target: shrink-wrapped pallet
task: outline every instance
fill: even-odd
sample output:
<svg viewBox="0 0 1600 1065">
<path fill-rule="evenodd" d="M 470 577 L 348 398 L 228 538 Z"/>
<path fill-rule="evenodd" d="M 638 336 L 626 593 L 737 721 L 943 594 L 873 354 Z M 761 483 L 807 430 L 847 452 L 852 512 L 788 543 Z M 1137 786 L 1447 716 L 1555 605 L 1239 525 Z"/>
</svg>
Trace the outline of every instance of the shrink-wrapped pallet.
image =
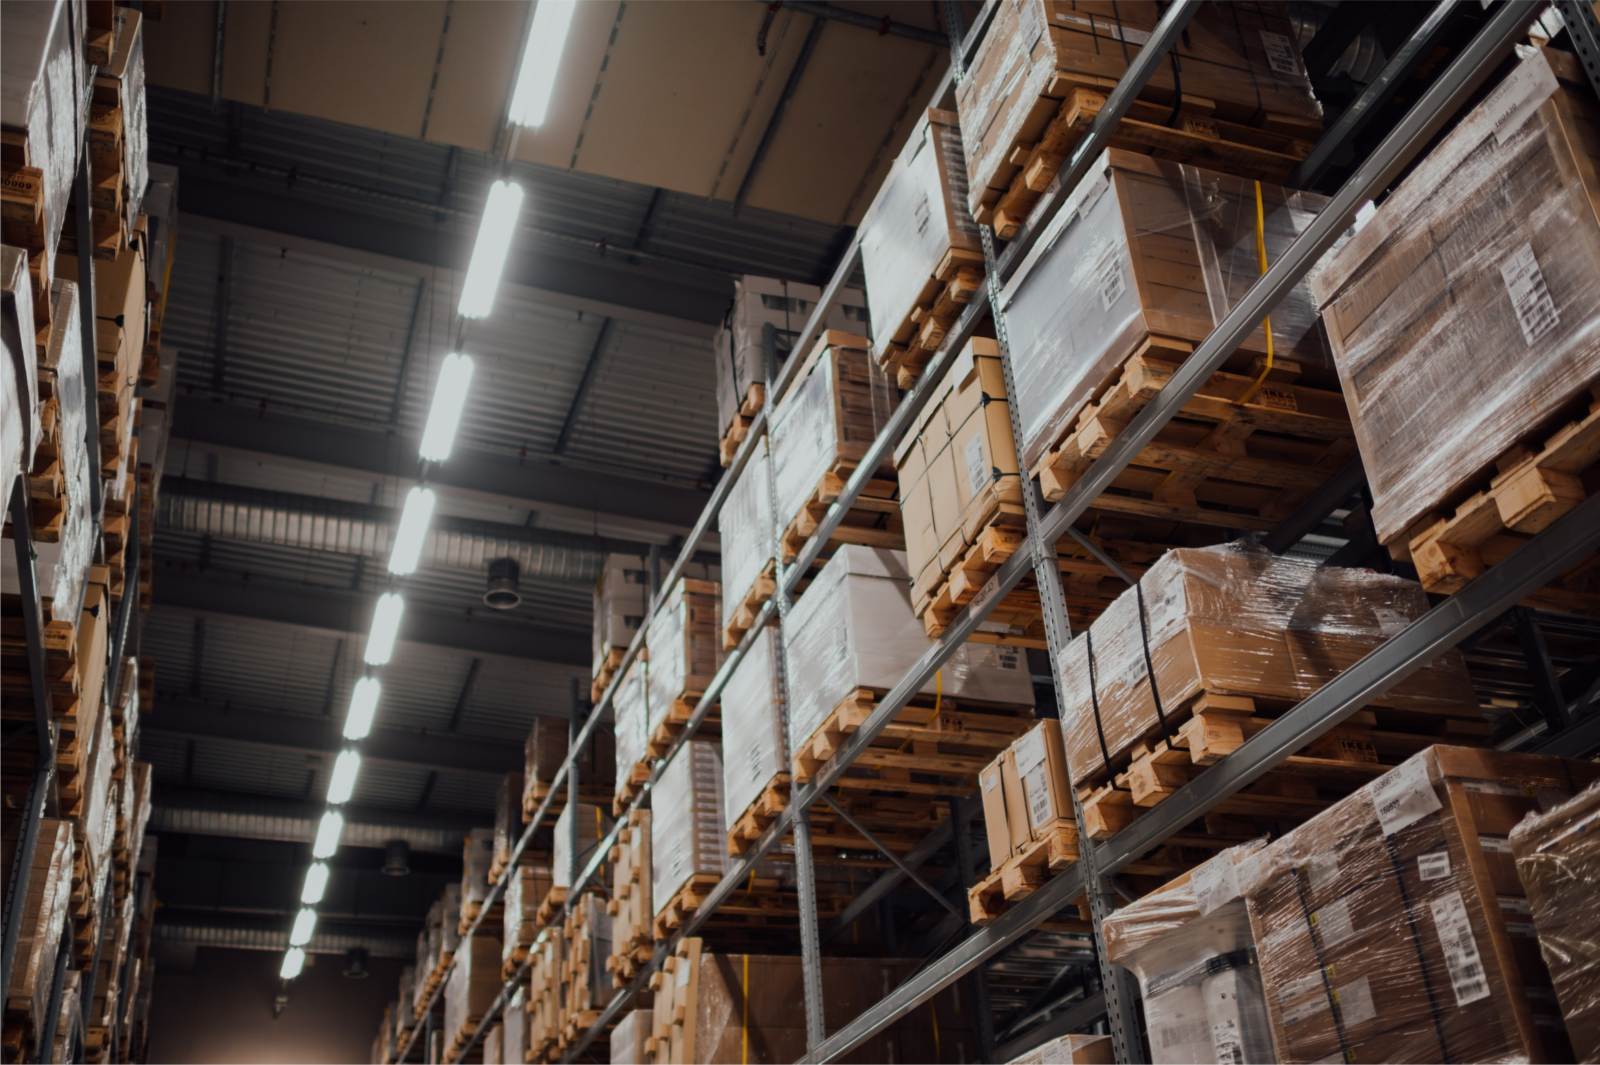
<svg viewBox="0 0 1600 1065">
<path fill-rule="evenodd" d="M 0 284 L 7 299 L 0 322 L 0 341 L 3 345 L 4 365 L 0 369 L 0 386 L 5 400 L 0 406 L 0 426 L 4 446 L 0 453 L 0 484 L 8 501 L 16 477 L 31 470 L 35 455 L 43 438 L 43 412 L 40 401 L 38 345 L 35 340 L 34 307 L 35 296 L 26 253 L 22 249 L 6 245 L 0 248 Z"/>
<path fill-rule="evenodd" d="M 792 559 L 812 530 L 806 526 L 807 508 L 820 506 L 823 495 L 831 499 L 865 454 L 890 417 L 897 402 L 897 391 L 869 357 L 867 338 L 828 330 L 822 335 L 772 417 L 770 451 L 776 503 L 775 524 L 784 537 L 785 562 Z M 832 475 L 839 484 L 827 480 Z"/>
<path fill-rule="evenodd" d="M 777 624 L 764 626 L 729 679 L 722 695 L 722 743 L 726 755 L 723 766 L 724 816 L 726 825 L 733 825 L 775 779 L 788 771 L 785 706 L 782 681 L 782 644 Z"/>
<path fill-rule="evenodd" d="M 648 622 L 646 641 L 649 651 L 647 736 L 653 738 L 664 723 L 685 721 L 723 661 L 720 615 L 720 587 L 712 581 L 681 577 Z"/>
<path fill-rule="evenodd" d="M 613 947 L 612 918 L 608 915 L 606 901 L 599 895 L 589 892 L 576 901 L 564 927 L 562 956 L 564 993 L 562 1007 L 565 1022 L 582 1032 L 594 1023 L 594 1013 L 607 1005 L 617 992 L 606 964 Z"/>
<path fill-rule="evenodd" d="M 1465 497 L 1510 473 L 1510 462 L 1496 463 L 1520 445 L 1544 448 L 1549 431 L 1591 410 L 1590 388 L 1600 377 L 1600 132 L 1600 109 L 1573 56 L 1530 49 L 1514 70 L 1423 159 L 1356 234 L 1315 269 L 1310 280 L 1329 333 L 1373 499 L 1372 516 L 1380 542 L 1396 543 L 1422 534 L 1431 512 L 1446 515 Z M 1579 474 L 1592 460 L 1592 443 L 1586 454 L 1564 463 L 1537 462 L 1554 497 L 1570 499 Z M 1530 533 L 1543 527 L 1539 514 L 1502 511 L 1502 525 Z M 1451 540 L 1453 553 L 1476 552 L 1477 540 Z M 1538 470 L 1522 473 L 1537 483 Z"/>
<path fill-rule="evenodd" d="M 718 530 L 721 549 L 722 591 L 721 626 L 726 637 L 724 643 L 736 643 L 738 633 L 749 628 L 753 611 L 746 606 L 757 607 L 770 595 L 772 577 L 764 577 L 775 558 L 776 541 L 767 436 L 763 436 L 757 443 L 743 471 L 735 482 L 718 516 Z"/>
<path fill-rule="evenodd" d="M 448 977 L 444 997 L 444 1030 L 447 1048 L 453 1039 L 470 1036 L 501 990 L 501 945 L 493 936 L 480 935 L 464 939 L 455 955 L 455 962 Z"/>
<path fill-rule="evenodd" d="M 23 871 L 20 923 L 9 987 L 5 988 L 8 1019 L 14 1008 L 26 1014 L 26 1043 L 37 1046 L 51 1035 L 41 1031 L 52 986 L 55 965 L 65 923 L 69 919 L 75 849 L 71 823 L 47 818 L 40 821 L 31 865 Z M 11 867 L 15 849 L 20 844 L 21 820 L 8 815 L 5 830 L 4 849 L 7 868 Z"/>
<path fill-rule="evenodd" d="M 575 863 L 579 874 L 594 857 L 597 845 L 611 829 L 612 819 L 598 806 L 580 802 L 576 807 L 570 805 L 563 809 L 555 824 L 550 870 L 553 886 L 563 888 L 571 887 L 573 867 L 572 833 L 574 810 L 577 818 L 577 847 Z"/>
<path fill-rule="evenodd" d="M 79 0 L 19 4 L 7 12 L 5 32 L 0 40 L 0 121 L 26 138 L 26 162 L 13 171 L 8 153 L 6 181 L 9 190 L 32 201 L 37 213 L 14 230 L 8 205 L 5 239 L 42 258 L 42 275 L 35 280 L 45 285 L 56 276 L 56 249 L 71 196 L 87 116 L 87 68 L 83 49 L 84 4 Z"/>
<path fill-rule="evenodd" d="M 1337 1059 L 1349 1062 L 1564 1061 L 1572 1054 L 1507 835 L 1528 814 L 1559 803 L 1600 776 L 1594 763 L 1435 745 L 1423 751 L 1236 866 L 1236 883 L 1247 904 L 1278 1061 L 1289 1063 Z"/>
<path fill-rule="evenodd" d="M 463 842 L 463 870 L 461 884 L 461 926 L 463 933 L 478 915 L 489 892 L 490 880 L 490 871 L 493 865 L 495 833 L 494 828 L 475 828 L 470 830 Z"/>
<path fill-rule="evenodd" d="M 664 770 L 653 792 L 651 821 L 652 895 L 658 914 L 670 904 L 678 892 L 698 876 L 720 878 L 726 866 L 726 822 L 723 815 L 722 776 L 722 748 L 716 743 L 692 739 Z"/>
<path fill-rule="evenodd" d="M 492 844 L 492 861 L 490 873 L 497 874 L 509 861 L 512 850 L 521 834 L 522 814 L 522 798 L 525 790 L 523 773 L 511 773 L 505 775 L 497 789 Z"/>
<path fill-rule="evenodd" d="M 1031 471 L 1072 425 L 1081 408 L 1117 378 L 1123 365 L 1152 336 L 1190 346 L 1202 341 L 1260 277 L 1256 182 L 1113 149 L 1101 155 L 1006 285 L 1002 295 L 1015 383 L 1022 463 Z M 1316 309 L 1303 281 L 1273 308 L 1270 318 L 1274 364 L 1293 363 L 1306 372 L 1325 371 L 1328 361 L 1316 330 Z M 1323 196 L 1261 184 L 1261 238 L 1269 262 L 1276 262 L 1327 202 Z M 1267 349 L 1266 327 L 1258 327 L 1232 353 L 1224 368 L 1244 374 Z M 1183 354 L 1161 356 L 1181 363 Z"/>
<path fill-rule="evenodd" d="M 528 1048 L 527 992 L 523 986 L 518 986 L 508 1001 L 503 1012 L 502 1062 L 506 1065 L 524 1065 Z"/>
<path fill-rule="evenodd" d="M 599 677 L 605 669 L 614 668 L 646 619 L 649 578 L 646 559 L 641 556 L 612 553 L 607 555 L 600 575 L 597 579 L 593 598 L 594 618 L 592 676 Z"/>
<path fill-rule="evenodd" d="M 1574 798 L 1551 809 L 1528 816 L 1510 832 L 1509 839 L 1520 881 L 1524 886 L 1544 961 L 1550 971 L 1556 995 L 1578 1062 L 1600 1062 L 1600 922 L 1596 918 L 1595 886 L 1600 877 L 1600 785 L 1592 785 Z"/>
<path fill-rule="evenodd" d="M 533 943 L 538 930 L 537 913 L 553 883 L 549 864 L 521 864 L 508 875 L 504 896 L 503 930 L 502 934 L 503 960 L 508 962 L 517 961 Z"/>
<path fill-rule="evenodd" d="M 403 967 L 399 980 L 395 1019 L 395 1028 L 402 1033 L 408 1031 L 414 1026 L 415 1020 L 413 1011 L 416 991 L 418 966 L 414 964 Z"/>
<path fill-rule="evenodd" d="M 1260 701 L 1257 713 L 1300 701 L 1428 611 L 1428 601 L 1417 583 L 1365 570 L 1320 567 L 1305 559 L 1282 557 L 1242 542 L 1210 548 L 1170 550 L 1068 646 L 1063 664 L 1062 725 L 1074 785 L 1104 774 L 1108 755 L 1114 770 L 1124 769 L 1130 748 L 1151 735 L 1162 738 L 1156 695 L 1175 741 L 1196 695 L 1241 697 Z M 1449 719 L 1483 724 L 1461 655 L 1452 649 L 1372 699 L 1372 705 L 1397 709 L 1409 730 L 1423 734 L 1453 727 Z M 1231 747 L 1214 749 L 1213 758 Z"/>
<path fill-rule="evenodd" d="M 1192 1062 L 1266 1062 L 1275 1061 L 1273 1039 L 1246 906 L 1238 894 L 1236 864 L 1261 850 L 1266 841 L 1254 841 L 1228 849 L 1154 892 L 1114 912 L 1103 924 L 1108 959 L 1132 971 L 1139 981 L 1152 1063 L 1156 1065 L 1181 1065 Z"/>
<path fill-rule="evenodd" d="M 124 185 L 121 212 L 123 224 L 131 231 L 140 211 L 149 173 L 143 20 L 142 11 L 120 6 L 114 14 L 114 43 L 110 63 L 97 69 L 94 83 L 91 130 L 101 128 L 94 120 L 105 108 L 115 107 L 121 110 L 121 175 Z M 96 159 L 96 169 L 105 174 L 106 168 Z"/>
<path fill-rule="evenodd" d="M 899 682 L 930 645 L 922 624 L 911 612 L 905 552 L 848 545 L 840 547 L 791 610 L 783 641 L 786 676 L 807 678 L 804 684 L 791 685 L 788 738 L 792 748 L 810 737 L 840 703 L 861 688 L 889 689 Z M 920 691 L 955 699 L 966 698 L 1020 706 L 1033 705 L 1032 682 L 1018 649 L 970 642 L 964 645 Z"/>
<path fill-rule="evenodd" d="M 460 883 L 451 883 L 444 886 L 441 897 L 441 922 L 439 928 L 439 945 L 436 954 L 436 961 L 453 955 L 460 944 L 462 937 L 460 924 L 463 907 L 462 900 L 462 889 Z"/>
<path fill-rule="evenodd" d="M 982 284 L 983 254 L 978 228 L 969 212 L 966 168 L 956 113 L 931 108 L 919 119 L 860 225 L 862 263 L 873 330 L 873 355 L 878 365 L 893 373 L 906 370 L 899 383 L 908 385 L 943 343 L 944 335 Z"/>
<path fill-rule="evenodd" d="M 524 744 L 523 794 L 521 799 L 523 819 L 528 820 L 548 794 L 549 789 L 567 754 L 570 732 L 570 722 L 554 717 L 536 716 Z"/>
<path fill-rule="evenodd" d="M 616 796 L 618 804 L 633 795 L 633 789 L 648 777 L 648 767 L 644 765 L 648 756 L 648 662 L 640 659 L 633 662 L 624 676 L 613 698 Z"/>
<path fill-rule="evenodd" d="M 1078 87 L 1107 95 L 1123 76 L 1165 11 L 1162 4 L 1145 0 L 1001 0 L 956 94 L 970 190 L 968 205 L 975 216 L 1000 199 L 1055 117 L 1063 99 Z M 1167 109 L 1158 116 L 1145 116 L 1137 103 L 1133 113 L 1188 130 L 1206 127 L 1213 118 L 1316 140 L 1321 124 L 1321 110 L 1299 58 L 1295 30 L 1282 3 L 1242 2 L 1199 7 L 1172 48 L 1169 60 L 1158 65 L 1138 99 Z M 1039 160 L 1051 164 L 1036 182 L 1041 190 L 1063 159 Z M 1182 120 L 1174 105 L 1179 92 L 1184 96 Z"/>
<path fill-rule="evenodd" d="M 610 1065 L 643 1065 L 650 1060 L 647 1049 L 653 1017 L 652 1009 L 634 1009 L 624 1014 L 610 1034 Z"/>
<path fill-rule="evenodd" d="M 774 327 L 777 367 L 781 367 L 821 297 L 822 289 L 813 285 L 747 274 L 735 281 L 735 296 L 713 340 L 718 408 L 718 431 L 725 439 L 736 418 L 756 415 L 763 402 L 768 373 L 763 339 L 765 325 Z M 823 327 L 857 333 L 867 333 L 866 297 L 859 289 L 842 289 Z"/>
</svg>

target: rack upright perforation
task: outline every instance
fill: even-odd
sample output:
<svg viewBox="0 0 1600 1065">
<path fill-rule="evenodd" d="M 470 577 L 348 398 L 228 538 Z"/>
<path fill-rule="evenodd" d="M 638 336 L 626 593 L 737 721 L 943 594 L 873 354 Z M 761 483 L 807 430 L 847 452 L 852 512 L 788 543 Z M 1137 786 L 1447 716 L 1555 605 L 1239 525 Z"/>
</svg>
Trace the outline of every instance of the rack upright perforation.
<svg viewBox="0 0 1600 1065">
<path fill-rule="evenodd" d="M 771 849 L 793 832 L 800 869 L 811 866 L 804 816 L 972 633 L 996 604 L 1031 570 L 1040 582 L 1053 670 L 1070 635 L 1054 546 L 1116 477 L 1349 226 L 1361 205 L 1387 188 L 1493 71 L 1539 12 L 1537 4 L 1501 0 L 1478 31 L 1337 191 L 1324 211 L 1232 309 L 1162 390 L 1052 508 L 1042 513 L 1035 484 L 1027 492 L 1028 550 L 1013 554 L 807 785 L 795 787 L 789 806 L 731 868 L 671 940 L 658 944 L 652 960 L 565 1052 L 574 1060 L 621 1015 L 684 936 L 693 936 Z M 1480 577 L 1429 611 L 1138 820 L 1101 843 L 1083 842 L 1081 861 L 955 945 L 830 1037 L 820 1032 L 820 954 L 811 877 L 800 876 L 809 1061 L 833 1061 L 1026 936 L 1074 900 L 1089 896 L 1096 940 L 1110 900 L 1110 877 L 1352 714 L 1371 697 L 1493 619 L 1600 546 L 1600 500 L 1591 497 Z M 876 468 L 927 404 L 938 382 L 985 316 L 994 318 L 1009 386 L 1012 364 L 995 298 L 1108 142 L 1116 124 L 1178 37 L 1201 0 L 1181 0 L 1167 8 L 1163 18 L 1021 230 L 999 255 L 984 229 L 989 279 L 869 449 L 794 564 L 780 567 L 776 591 L 709 685 L 680 736 L 653 768 L 641 800 L 698 729 L 758 632 L 783 608 Z M 1326 160 L 1350 145 L 1372 111 L 1389 97 L 1437 38 L 1443 19 L 1460 11 L 1459 0 L 1424 21 L 1324 139 L 1310 157 Z M 712 524 L 803 360 L 793 358 L 770 383 L 765 403 L 650 605 L 655 611 Z M 1352 494 L 1362 481 L 1355 462 L 1265 539 L 1277 551 L 1285 550 Z M 1101 993 L 1119 1061 L 1140 1060 L 1131 986 L 1102 960 Z M 859 237 L 844 257 L 793 348 L 804 352 L 820 334 L 827 314 L 859 264 Z M 1586 68 L 1600 85 L 1600 31 L 1585 4 L 1562 3 Z M 576 733 L 567 759 L 552 784 L 552 796 L 609 708 L 619 682 L 614 679 Z M 938 97 L 959 78 L 997 4 L 991 0 L 959 46 Z M 596 873 L 625 821 L 619 821 L 575 879 L 562 919 Z M 864 891 L 835 924 L 846 922 L 905 875 L 893 867 Z M 492 1027 L 527 970 L 526 964 L 504 986 L 462 1056 Z M 949 843 L 951 828 L 944 825 L 905 858 L 911 867 Z M 516 844 L 511 867 L 543 824 L 552 799 L 544 800 Z M 615 676 L 620 678 L 641 650 L 642 634 L 630 645 Z M 492 887 L 487 911 L 505 887 L 504 876 Z M 1086 1024 L 1090 1011 L 1074 1009 L 1072 1019 Z"/>
</svg>

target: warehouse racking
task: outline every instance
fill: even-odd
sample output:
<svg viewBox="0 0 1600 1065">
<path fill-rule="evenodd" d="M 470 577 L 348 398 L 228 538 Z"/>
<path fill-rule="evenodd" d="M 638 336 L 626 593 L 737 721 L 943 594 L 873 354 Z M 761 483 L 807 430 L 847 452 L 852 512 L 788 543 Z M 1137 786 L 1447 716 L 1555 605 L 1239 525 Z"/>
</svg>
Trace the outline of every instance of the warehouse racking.
<svg viewBox="0 0 1600 1065">
<path fill-rule="evenodd" d="M 0 986 L 9 986 L 23 910 L 22 899 L 43 819 L 58 816 L 59 800 L 55 767 L 59 732 L 52 715 L 45 652 L 41 594 L 34 566 L 35 555 L 26 478 L 17 478 L 8 504 L 36 721 L 25 729 L 36 734 L 38 760 L 22 811 L 19 842 L 6 873 L 4 958 Z M 117 704 L 124 671 L 118 667 L 126 653 L 138 654 L 139 639 L 140 506 L 130 506 L 125 573 L 132 576 L 113 619 L 104 684 L 105 712 Z M 85 206 L 76 212 L 78 248 L 93 248 L 92 213 L 88 208 L 93 181 L 88 129 L 85 125 L 73 181 L 73 202 Z M 79 327 L 84 352 L 91 361 L 97 349 L 93 255 L 78 255 Z M 77 1000 L 81 1004 L 68 1039 L 66 1060 L 79 1060 L 87 1039 L 82 1004 L 92 1003 L 104 936 L 98 937 Z M 62 1004 L 74 930 L 69 919 L 56 958 L 47 1008 L 40 1031 L 54 1033 Z M 105 502 L 97 464 L 89 479 L 91 531 L 95 562 L 104 561 Z M 85 440 L 93 456 L 101 453 L 96 373 L 85 373 Z M 108 1044 L 114 1055 L 119 1042 L 119 1027 L 128 1013 L 124 999 L 130 992 L 133 950 L 128 950 Z M 108 886 L 100 903 L 99 928 L 107 927 L 114 895 Z M 138 755 L 138 726 L 126 739 L 130 764 Z M 141 912 L 145 884 L 137 880 L 131 889 L 139 893 L 135 912 Z M 142 490 L 135 472 L 135 492 Z"/>
<path fill-rule="evenodd" d="M 1040 584 L 1053 676 L 1070 633 L 1054 545 L 1069 534 L 1129 584 L 1133 581 L 1071 526 L 1335 241 L 1364 203 L 1388 187 L 1504 59 L 1541 8 L 1514 0 L 1503 0 L 1386 137 L 1352 170 L 1327 207 L 1216 327 L 1163 389 L 1052 508 L 1044 510 L 1032 479 L 1024 479 L 1028 543 L 1002 566 L 810 783 L 795 788 L 789 806 L 731 868 L 692 916 L 565 1052 L 572 1061 L 613 1024 L 684 937 L 693 936 L 779 842 L 792 833 L 799 891 L 807 1060 L 834 1061 L 938 992 L 1017 944 L 1067 904 L 1088 895 L 1100 972 L 1101 990 L 1036 1032 L 996 1048 L 992 1031 L 982 1037 L 991 1061 L 1106 1014 L 1118 1061 L 1140 1060 L 1133 988 L 1105 958 L 1101 933 L 1118 871 L 1354 713 L 1371 696 L 1483 628 L 1600 546 L 1600 500 L 1591 497 L 1282 716 L 1134 823 L 1101 843 L 1083 842 L 1079 862 L 941 955 L 831 1037 L 822 1023 L 821 938 L 816 912 L 808 811 L 941 667 L 1018 582 L 1031 573 Z M 915 421 L 954 358 L 986 317 L 993 320 L 1010 389 L 1011 363 L 998 294 L 1109 141 L 1113 130 L 1181 34 L 1200 0 L 1179 0 L 1170 7 L 1018 234 L 998 253 L 990 230 L 983 231 L 988 280 L 855 470 L 795 563 L 778 568 L 777 589 L 716 675 L 679 737 L 653 767 L 641 800 L 700 727 L 761 627 L 784 614 L 801 581 L 881 460 Z M 1379 106 L 1431 50 L 1463 5 L 1446 1 L 1422 23 L 1300 166 L 1290 184 L 1308 184 L 1353 143 Z M 710 528 L 804 359 L 791 359 L 778 371 L 770 331 L 767 340 L 769 381 L 762 407 L 650 605 L 656 610 Z M 905 878 L 925 887 L 913 870 L 954 838 L 968 884 L 973 878 L 967 827 L 976 803 L 964 807 L 904 858 L 884 852 L 894 866 L 863 890 L 834 923 L 841 928 Z M 620 682 L 615 678 L 586 714 L 574 687 L 571 749 L 547 796 L 516 843 L 508 868 L 515 868 L 566 781 L 570 803 L 578 801 L 577 759 L 609 709 Z M 1263 541 L 1281 554 L 1359 490 L 1365 479 L 1357 460 L 1316 493 Z M 1588 5 L 1565 0 L 1558 5 L 1588 77 L 1600 92 L 1600 27 Z M 807 351 L 860 262 L 859 238 L 843 258 L 793 348 Z M 990 1 L 971 30 L 952 44 L 952 67 L 935 99 L 960 80 L 997 5 Z M 574 865 L 563 920 L 599 870 L 625 819 L 604 838 L 581 870 Z M 459 1055 L 464 1058 L 492 1027 L 529 970 L 526 962 L 507 982 Z M 1549 734 L 1539 749 L 1554 754 L 1597 729 L 1591 716 L 1572 731 Z M 431 1024 L 413 1029 L 399 1044 L 396 1060 L 407 1061 L 420 1034 L 431 1038 Z M 643 626 L 614 674 L 621 679 L 642 648 Z M 505 890 L 504 875 L 491 888 L 484 915 Z M 946 3 L 947 21 L 959 27 L 959 6 Z M 1551 726 L 1569 723 L 1558 707 Z"/>
</svg>

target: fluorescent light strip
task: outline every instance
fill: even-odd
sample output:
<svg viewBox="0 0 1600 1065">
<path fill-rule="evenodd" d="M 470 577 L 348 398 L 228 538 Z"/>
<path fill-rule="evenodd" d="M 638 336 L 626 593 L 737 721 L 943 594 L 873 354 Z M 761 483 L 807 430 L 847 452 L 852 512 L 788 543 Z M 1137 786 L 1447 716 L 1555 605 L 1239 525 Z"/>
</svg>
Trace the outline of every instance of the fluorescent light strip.
<svg viewBox="0 0 1600 1065">
<path fill-rule="evenodd" d="M 324 862 L 316 862 L 309 867 L 307 873 L 300 901 L 307 906 L 316 905 L 323 899 L 329 875 L 329 866 Z"/>
<path fill-rule="evenodd" d="M 296 916 L 290 935 L 290 946 L 303 948 L 310 941 L 316 925 L 317 917 L 316 911 L 309 907 L 303 907 Z"/>
<path fill-rule="evenodd" d="M 292 980 L 300 975 L 304 966 L 306 955 L 304 949 L 297 947 L 293 947 L 286 952 L 280 969 L 280 978 L 286 980 Z"/>
<path fill-rule="evenodd" d="M 313 848 L 313 857 L 320 859 L 330 858 L 336 851 L 342 834 L 343 824 L 342 816 L 337 811 L 327 811 L 320 821 Z"/>
<path fill-rule="evenodd" d="M 510 247 L 516 234 L 524 193 L 520 185 L 500 179 L 491 185 L 467 273 L 464 279 L 458 312 L 467 319 L 486 319 L 491 313 Z"/>
<path fill-rule="evenodd" d="M 474 368 L 472 357 L 461 353 L 450 353 L 442 361 L 419 451 L 422 459 L 432 462 L 443 462 L 450 456 L 465 400 L 469 390 Z"/>
<path fill-rule="evenodd" d="M 556 76 L 577 5 L 573 0 L 539 0 L 517 78 L 510 111 L 510 122 L 526 128 L 536 128 L 542 125 L 547 115 Z"/>
<path fill-rule="evenodd" d="M 374 719 L 376 707 L 381 694 L 381 683 L 377 677 L 366 676 L 358 680 L 353 690 L 343 733 L 345 739 L 356 740 L 364 739 L 369 733 Z"/>
<path fill-rule="evenodd" d="M 332 805 L 341 805 L 350 799 L 359 772 L 361 760 L 359 752 L 348 748 L 338 756 L 331 776 L 327 794 L 327 802 Z"/>
<path fill-rule="evenodd" d="M 388 569 L 391 574 L 408 575 L 416 571 L 425 542 L 436 503 L 435 493 L 430 489 L 418 486 L 411 489 L 408 493 L 394 540 Z"/>
<path fill-rule="evenodd" d="M 390 661 L 405 606 L 403 598 L 397 593 L 384 593 L 377 602 L 373 621 L 365 649 L 364 660 L 368 665 L 384 665 Z"/>
</svg>

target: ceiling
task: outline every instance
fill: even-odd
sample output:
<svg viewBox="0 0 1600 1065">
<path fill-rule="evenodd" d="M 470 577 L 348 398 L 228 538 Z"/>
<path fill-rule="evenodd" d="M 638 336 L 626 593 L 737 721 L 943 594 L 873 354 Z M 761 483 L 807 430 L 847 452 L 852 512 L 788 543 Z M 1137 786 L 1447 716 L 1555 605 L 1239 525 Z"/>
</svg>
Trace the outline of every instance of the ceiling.
<svg viewBox="0 0 1600 1065">
<path fill-rule="evenodd" d="M 226 5 L 219 94 L 212 96 L 218 4 L 170 4 L 147 36 L 151 160 L 178 170 L 178 224 L 161 345 L 177 369 L 155 542 L 154 606 L 141 625 L 140 653 L 155 663 L 157 703 L 145 720 L 141 756 L 154 763 L 161 850 L 207 866 L 208 903 L 188 900 L 182 921 L 257 936 L 275 890 L 288 916 L 295 884 L 266 887 L 257 872 L 285 847 L 306 850 L 384 571 L 386 545 L 267 534 L 239 517 L 329 515 L 387 528 L 416 474 L 416 446 L 440 359 L 467 350 L 478 370 L 453 456 L 430 474 L 440 519 L 466 542 L 510 544 L 529 556 L 515 610 L 486 609 L 482 559 L 426 564 L 407 584 L 407 615 L 351 809 L 372 842 L 400 833 L 425 849 L 491 817 L 499 774 L 516 764 L 533 716 L 569 714 L 573 684 L 588 685 L 593 560 L 609 549 L 676 554 L 719 474 L 710 337 L 744 272 L 822 283 L 833 271 L 908 119 L 935 92 L 945 59 L 924 42 L 758 3 L 581 4 L 548 127 L 519 139 L 510 172 L 528 196 L 493 316 L 453 336 L 454 308 L 489 182 L 501 173 L 492 151 L 528 6 L 520 3 L 282 4 L 236 0 Z M 933 4 L 850 4 L 847 9 L 933 29 Z M 392 893 L 369 915 L 380 938 L 423 913 Z M 780 123 L 770 124 L 779 94 L 795 82 Z M 809 36 L 811 51 L 798 79 L 790 78 Z M 369 882 L 376 857 L 347 874 Z M 755 44 L 770 13 L 765 57 Z M 358 913 L 342 929 L 364 935 Z"/>
<path fill-rule="evenodd" d="M 945 62 L 936 45 L 784 9 L 772 14 L 765 3 L 688 0 L 667 4 L 618 1 L 579 4 L 545 125 L 518 137 L 515 158 L 566 171 L 603 176 L 732 204 L 750 175 L 743 203 L 833 224 L 857 223 Z M 431 0 L 382 6 L 340 0 L 310 4 L 234 0 L 170 5 L 161 23 L 150 26 L 147 41 L 151 82 L 200 95 L 365 127 L 393 135 L 483 153 L 496 152 L 532 5 L 510 0 Z M 940 30 L 935 2 L 880 2 L 839 4 L 849 11 L 937 34 Z M 804 69 L 758 168 L 750 173 L 766 129 L 803 53 Z"/>
</svg>

